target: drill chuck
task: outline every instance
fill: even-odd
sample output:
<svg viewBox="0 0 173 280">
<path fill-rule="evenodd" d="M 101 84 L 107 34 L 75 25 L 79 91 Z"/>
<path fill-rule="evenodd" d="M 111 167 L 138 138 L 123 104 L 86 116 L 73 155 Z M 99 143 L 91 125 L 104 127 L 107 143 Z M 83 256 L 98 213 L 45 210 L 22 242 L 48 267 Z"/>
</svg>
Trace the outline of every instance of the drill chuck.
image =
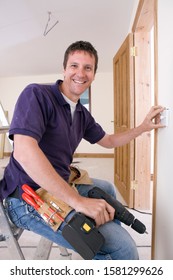
<svg viewBox="0 0 173 280">
<path fill-rule="evenodd" d="M 88 192 L 88 196 L 91 198 L 103 199 L 115 209 L 115 218 L 134 229 L 136 231 L 141 234 L 146 233 L 146 228 L 144 224 L 137 219 L 135 219 L 134 215 L 127 210 L 120 202 L 110 195 L 104 192 L 104 191 L 97 187 L 95 187 Z"/>
<path fill-rule="evenodd" d="M 141 234 L 146 233 L 147 233 L 146 228 L 146 226 L 141 222 L 137 219 L 134 219 L 133 224 L 132 222 L 131 228 L 132 228 L 136 231 Z"/>
</svg>

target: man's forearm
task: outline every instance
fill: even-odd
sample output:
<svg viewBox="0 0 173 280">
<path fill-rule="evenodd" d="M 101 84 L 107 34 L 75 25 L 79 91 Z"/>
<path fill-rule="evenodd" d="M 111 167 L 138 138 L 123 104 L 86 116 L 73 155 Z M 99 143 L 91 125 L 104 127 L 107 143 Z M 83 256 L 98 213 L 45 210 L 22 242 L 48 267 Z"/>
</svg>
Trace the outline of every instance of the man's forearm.
<svg viewBox="0 0 173 280">
<path fill-rule="evenodd" d="M 160 114 L 164 109 L 164 107 L 160 106 L 153 106 L 150 110 L 146 116 L 144 120 L 140 125 L 136 127 L 123 132 L 112 134 L 110 135 L 106 134 L 98 143 L 98 144 L 106 148 L 114 148 L 120 146 L 122 146 L 128 143 L 140 135 L 145 132 L 150 131 L 153 129 L 161 128 L 165 126 L 164 125 L 160 123 Z"/>
<path fill-rule="evenodd" d="M 106 135 L 97 143 L 104 147 L 107 148 L 113 148 L 125 145 L 143 133 L 141 126 L 139 126 L 123 132 L 121 132 L 116 134 Z"/>
<path fill-rule="evenodd" d="M 50 163 L 46 157 L 40 149 L 36 141 L 30 137 L 24 136 L 15 136 L 14 149 L 14 157 L 19 163 L 25 171 L 32 179 L 35 182 L 41 187 L 45 189 L 58 198 L 62 200 L 72 207 L 74 208 L 77 202 L 80 198 L 79 194 L 72 188 L 69 185 L 55 170 Z"/>
<path fill-rule="evenodd" d="M 110 136 L 110 140 L 112 144 L 112 147 L 117 147 L 122 146 L 127 144 L 132 140 L 133 140 L 137 137 L 141 135 L 143 132 L 142 127 L 140 126 L 133 128 L 129 130 L 119 133 L 111 135 Z"/>
</svg>

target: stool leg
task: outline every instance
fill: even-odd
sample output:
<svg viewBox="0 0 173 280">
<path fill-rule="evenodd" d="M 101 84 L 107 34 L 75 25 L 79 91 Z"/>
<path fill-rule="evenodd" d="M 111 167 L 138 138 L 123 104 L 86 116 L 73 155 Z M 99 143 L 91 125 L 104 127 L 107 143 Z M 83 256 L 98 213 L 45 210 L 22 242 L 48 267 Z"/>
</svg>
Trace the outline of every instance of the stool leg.
<svg viewBox="0 0 173 280">
<path fill-rule="evenodd" d="M 0 203 L 0 229 L 2 233 L 3 239 L 6 243 L 10 254 L 11 258 L 15 260 L 23 260 L 25 259 L 22 251 L 20 247 L 18 242 L 14 236 L 11 228 L 8 221 L 5 213 L 4 208 L 1 202 Z"/>
<path fill-rule="evenodd" d="M 36 260 L 45 260 L 49 259 L 49 258 L 51 251 L 53 243 L 53 242 L 43 237 L 41 237 L 40 241 L 35 253 L 34 258 Z M 70 259 L 71 261 L 71 253 L 69 253 L 67 249 L 61 246 L 58 246 L 58 248 L 60 251 L 60 255 L 61 255 L 63 259 Z"/>
<path fill-rule="evenodd" d="M 40 241 L 34 256 L 34 260 L 48 260 L 49 258 L 49 257 L 52 247 L 53 242 L 43 237 L 41 237 Z"/>
<path fill-rule="evenodd" d="M 60 246 L 58 246 L 58 247 L 60 251 L 60 255 L 64 258 L 62 259 L 67 259 L 71 260 L 71 258 L 72 254 L 68 252 L 67 248 Z"/>
</svg>

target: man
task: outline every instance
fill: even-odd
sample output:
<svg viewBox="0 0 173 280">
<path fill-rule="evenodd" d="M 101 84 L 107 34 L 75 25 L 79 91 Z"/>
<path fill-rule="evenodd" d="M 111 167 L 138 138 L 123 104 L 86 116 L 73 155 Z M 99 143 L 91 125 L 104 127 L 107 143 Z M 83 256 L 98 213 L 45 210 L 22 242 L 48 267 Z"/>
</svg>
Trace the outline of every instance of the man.
<svg viewBox="0 0 173 280">
<path fill-rule="evenodd" d="M 138 253 L 134 242 L 126 230 L 119 225 L 114 219 L 114 209 L 105 200 L 99 199 L 92 199 L 87 197 L 88 191 L 96 185 L 115 197 L 115 187 L 108 182 L 97 179 L 93 179 L 93 184 L 89 185 L 76 185 L 77 193 L 68 183 L 70 172 L 69 167 L 72 162 L 74 152 L 82 139 L 83 138 L 93 144 L 96 143 L 106 148 L 112 148 L 124 145 L 143 133 L 162 126 L 161 124 L 153 121 L 157 119 L 160 113 L 164 108 L 160 106 L 152 107 L 150 111 L 141 125 L 124 133 L 108 135 L 94 119 L 84 106 L 80 105 L 80 96 L 91 84 L 95 77 L 98 61 L 97 51 L 89 42 L 79 41 L 70 45 L 65 53 L 63 67 L 64 65 L 64 81 L 59 80 L 53 85 L 44 85 L 32 84 L 26 87 L 19 97 L 15 109 L 9 133 L 9 137 L 14 141 L 14 149 L 4 175 L 5 186 L 4 189 L 4 197 L 7 197 L 7 202 L 9 214 L 13 222 L 18 226 L 35 232 L 46 237 L 59 245 L 72 248 L 62 236 L 61 232 L 63 223 L 56 233 L 48 226 L 34 209 L 26 204 L 21 198 L 22 191 L 21 187 L 24 183 L 30 185 L 34 189 L 43 188 L 72 207 L 75 211 L 80 212 L 94 219 L 99 230 L 105 236 L 105 243 L 98 254 L 95 257 L 95 259 L 138 259 Z M 67 216 L 68 221 L 74 212 L 74 211 Z"/>
</svg>

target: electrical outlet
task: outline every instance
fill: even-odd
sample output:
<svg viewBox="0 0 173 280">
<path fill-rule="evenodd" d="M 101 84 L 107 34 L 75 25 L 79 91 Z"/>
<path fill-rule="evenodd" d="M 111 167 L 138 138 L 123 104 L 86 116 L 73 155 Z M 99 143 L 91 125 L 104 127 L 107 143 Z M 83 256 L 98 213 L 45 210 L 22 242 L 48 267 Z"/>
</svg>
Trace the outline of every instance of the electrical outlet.
<svg viewBox="0 0 173 280">
<path fill-rule="evenodd" d="M 162 113 L 161 111 L 160 116 L 161 124 L 165 125 L 167 127 L 169 123 L 169 108 L 166 108 Z"/>
</svg>

